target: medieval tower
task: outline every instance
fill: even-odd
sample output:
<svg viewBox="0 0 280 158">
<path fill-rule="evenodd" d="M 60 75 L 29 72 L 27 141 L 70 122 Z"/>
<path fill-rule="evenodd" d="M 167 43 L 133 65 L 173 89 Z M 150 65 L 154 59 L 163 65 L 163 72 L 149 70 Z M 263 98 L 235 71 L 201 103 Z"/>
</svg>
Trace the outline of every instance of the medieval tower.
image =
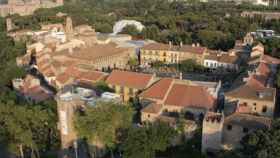
<svg viewBox="0 0 280 158">
<path fill-rule="evenodd" d="M 204 117 L 202 131 L 202 149 L 201 147 L 202 152 L 213 151 L 221 149 L 222 145 L 222 133 L 224 121 L 224 117 L 223 113 L 207 112 L 206 116 Z"/>
</svg>

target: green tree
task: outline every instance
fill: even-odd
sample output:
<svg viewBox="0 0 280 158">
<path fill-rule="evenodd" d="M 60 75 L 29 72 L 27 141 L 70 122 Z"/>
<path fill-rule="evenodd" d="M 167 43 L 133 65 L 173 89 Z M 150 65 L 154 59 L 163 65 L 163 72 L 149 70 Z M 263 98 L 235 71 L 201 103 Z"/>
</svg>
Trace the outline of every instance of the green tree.
<svg viewBox="0 0 280 158">
<path fill-rule="evenodd" d="M 180 63 L 180 70 L 183 72 L 192 72 L 197 71 L 201 71 L 205 68 L 202 66 L 197 64 L 196 61 L 195 61 L 191 59 L 187 59 L 189 60 L 185 60 Z"/>
<path fill-rule="evenodd" d="M 128 62 L 128 66 L 129 65 L 131 69 L 135 69 L 139 64 L 139 62 L 137 58 L 130 58 Z"/>
<path fill-rule="evenodd" d="M 114 92 L 114 89 L 110 88 L 106 83 L 107 82 L 101 81 L 98 82 L 94 84 L 96 85 L 94 85 L 97 90 L 103 93 L 104 92 Z"/>
<path fill-rule="evenodd" d="M 132 25 L 128 25 L 126 26 L 125 26 L 121 32 L 121 33 L 126 34 L 128 34 L 132 36 L 137 36 L 141 33 L 140 32 L 136 27 L 137 26 Z"/>
<path fill-rule="evenodd" d="M 75 118 L 75 126 L 81 138 L 85 138 L 90 145 L 93 142 L 101 142 L 108 149 L 112 151 L 115 147 L 118 142 L 118 137 L 122 134 L 121 131 L 129 127 L 132 123 L 133 111 L 131 106 L 119 104 L 120 103 L 106 102 L 98 102 L 96 107 L 88 107 L 81 113 L 76 113 Z"/>
<path fill-rule="evenodd" d="M 176 131 L 165 123 L 157 122 L 158 123 L 150 124 L 144 124 L 144 126 L 140 128 L 131 127 L 128 131 L 127 137 L 126 137 L 122 146 L 124 153 L 124 157 L 127 158 L 154 158 L 157 151 L 165 151 L 172 141 L 176 135 Z"/>
<path fill-rule="evenodd" d="M 55 114 L 45 108 L 44 110 L 41 106 L 33 105 L 16 105 L 11 102 L 7 102 L 6 104 L 2 102 L 0 106 L 0 125 L 1 129 L 0 136 L 0 143 L 6 144 L 10 152 L 17 155 L 23 157 L 28 154 L 33 154 L 39 157 L 39 152 L 45 150 L 50 150 L 51 147 L 57 147 L 60 145 L 54 145 L 53 142 L 57 141 L 57 134 Z"/>
</svg>

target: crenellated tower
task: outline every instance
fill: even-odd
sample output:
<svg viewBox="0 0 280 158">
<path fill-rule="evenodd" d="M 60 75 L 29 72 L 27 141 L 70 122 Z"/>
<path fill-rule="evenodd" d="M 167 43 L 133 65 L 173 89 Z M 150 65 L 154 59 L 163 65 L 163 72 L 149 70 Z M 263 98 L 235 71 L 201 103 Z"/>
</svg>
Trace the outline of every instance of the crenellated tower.
<svg viewBox="0 0 280 158">
<path fill-rule="evenodd" d="M 202 152 L 205 152 L 219 150 L 222 148 L 222 133 L 224 121 L 224 115 L 223 113 L 213 112 L 207 112 L 205 118 L 204 116 L 202 131 L 202 149 L 201 147 Z"/>
</svg>

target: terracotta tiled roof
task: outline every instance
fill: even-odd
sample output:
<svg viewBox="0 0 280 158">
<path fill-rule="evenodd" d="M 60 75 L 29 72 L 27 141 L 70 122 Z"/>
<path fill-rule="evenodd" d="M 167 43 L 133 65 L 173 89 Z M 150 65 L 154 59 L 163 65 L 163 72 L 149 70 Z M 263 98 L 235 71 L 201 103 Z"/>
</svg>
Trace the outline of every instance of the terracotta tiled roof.
<svg viewBox="0 0 280 158">
<path fill-rule="evenodd" d="M 235 113 L 225 118 L 225 124 L 228 125 L 228 124 L 233 125 L 237 125 L 243 127 L 245 127 L 249 129 L 265 129 L 270 127 L 271 125 L 271 119 L 265 117 L 257 116 L 246 114 Z"/>
<path fill-rule="evenodd" d="M 252 86 L 249 84 L 245 84 L 241 86 L 226 93 L 225 92 L 225 96 L 229 97 L 238 98 L 250 99 L 259 100 L 273 101 L 272 102 L 275 100 L 276 90 L 275 88 L 264 88 L 253 86 Z M 264 94 L 260 98 L 260 93 Z"/>
<path fill-rule="evenodd" d="M 71 76 L 67 75 L 69 74 L 63 73 L 61 74 L 56 77 L 56 81 L 60 83 L 60 84 L 64 84 L 71 79 Z"/>
<path fill-rule="evenodd" d="M 153 78 L 153 75 L 149 74 L 145 74 L 141 73 L 133 72 L 126 71 L 114 70 L 109 76 L 106 81 L 109 84 L 113 85 L 117 85 L 125 87 L 133 88 L 138 89 L 143 89 L 147 88 L 147 87 Z"/>
<path fill-rule="evenodd" d="M 151 113 L 156 114 L 160 113 L 160 111 L 161 111 L 163 106 L 160 104 L 152 103 L 150 104 L 144 108 L 141 112 L 147 113 Z"/>
<path fill-rule="evenodd" d="M 114 43 L 108 43 L 110 44 L 102 45 L 103 44 L 95 45 L 90 46 L 92 47 L 81 48 L 77 48 L 73 49 L 73 53 L 70 53 L 68 49 L 64 49 L 66 50 L 56 52 L 53 56 L 65 56 L 69 58 L 71 58 L 83 60 L 89 60 L 94 61 L 96 60 L 104 57 L 117 55 L 122 54 L 128 51 L 128 49 L 126 48 L 118 48 L 116 44 Z"/>
<path fill-rule="evenodd" d="M 168 78 L 164 78 L 160 80 L 154 84 L 149 88 L 147 90 L 140 94 L 140 97 L 147 98 L 158 99 L 163 100 L 166 95 L 166 94 L 168 91 L 168 90 L 172 83 L 173 79 Z"/>
<path fill-rule="evenodd" d="M 203 47 L 196 46 L 184 45 L 182 47 L 180 46 L 176 46 L 172 45 L 171 48 L 169 44 L 157 43 L 151 43 L 147 45 L 146 45 L 141 49 L 146 50 L 161 50 L 172 51 L 187 52 L 197 54 L 203 54 L 204 50 L 205 52 L 207 48 Z"/>
<path fill-rule="evenodd" d="M 276 65 L 280 64 L 280 59 L 272 57 L 268 55 L 263 55 L 261 59 L 261 61 L 269 64 L 278 64 Z"/>
<path fill-rule="evenodd" d="M 266 87 L 266 83 L 267 77 L 263 75 L 252 75 L 247 82 L 247 86 L 248 85 L 255 88 L 256 89 L 260 89 L 260 90 Z"/>
<path fill-rule="evenodd" d="M 212 60 L 224 63 L 237 64 L 239 57 L 236 55 L 231 55 L 228 53 L 214 52 L 216 53 L 208 53 L 210 54 L 205 56 L 205 60 Z"/>
<path fill-rule="evenodd" d="M 269 65 L 268 65 L 265 63 L 261 62 L 258 67 L 257 70 L 258 73 L 262 75 L 268 76 L 269 75 L 271 71 Z"/>
<path fill-rule="evenodd" d="M 84 81 L 82 80 L 86 81 L 95 82 L 102 80 L 104 77 L 105 79 L 106 74 L 101 72 L 95 71 L 90 71 L 86 72 L 82 72 L 78 79 L 79 80 Z"/>
<path fill-rule="evenodd" d="M 203 108 L 210 109 L 214 108 L 214 107 L 216 103 L 216 99 L 209 94 L 206 88 L 201 86 L 197 86 L 178 84 L 173 84 L 173 86 L 170 91 L 164 103 L 166 105 L 178 106 L 191 107 Z"/>
</svg>

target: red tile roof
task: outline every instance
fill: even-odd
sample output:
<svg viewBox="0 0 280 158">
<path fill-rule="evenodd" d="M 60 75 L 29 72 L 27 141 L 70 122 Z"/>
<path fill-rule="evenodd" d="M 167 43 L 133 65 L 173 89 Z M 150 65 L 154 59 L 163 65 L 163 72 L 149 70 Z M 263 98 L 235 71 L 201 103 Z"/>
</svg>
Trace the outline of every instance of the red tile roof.
<svg viewBox="0 0 280 158">
<path fill-rule="evenodd" d="M 153 79 L 153 75 L 149 74 L 145 74 L 141 73 L 133 72 L 126 71 L 114 70 L 109 76 L 106 81 L 107 83 L 113 85 L 117 85 L 132 88 L 139 89 L 143 89 L 147 88 L 147 87 L 152 79 Z"/>
<path fill-rule="evenodd" d="M 165 78 L 161 79 L 161 80 L 157 82 L 145 91 L 144 92 L 140 94 L 140 97 L 146 98 L 159 99 L 163 100 L 166 95 L 166 94 L 168 91 L 168 90 L 172 83 L 173 79 L 168 78 Z"/>
<path fill-rule="evenodd" d="M 69 74 L 63 73 L 61 74 L 56 77 L 56 81 L 60 83 L 60 84 L 64 84 L 71 79 L 71 76 L 67 75 Z"/>
<path fill-rule="evenodd" d="M 143 109 L 142 110 L 141 112 L 147 113 L 158 114 L 162 109 L 163 105 L 161 104 L 151 103 L 151 104 L 147 106 Z"/>
<path fill-rule="evenodd" d="M 95 82 L 102 80 L 104 78 L 105 78 L 106 75 L 104 73 L 96 71 L 89 71 L 87 72 L 82 72 L 78 78 L 78 80 L 82 81 L 86 81 Z"/>
<path fill-rule="evenodd" d="M 262 75 L 268 76 L 269 75 L 271 71 L 269 65 L 265 63 L 261 62 L 258 67 L 257 70 L 258 73 Z"/>
<path fill-rule="evenodd" d="M 249 79 L 247 83 L 247 85 L 251 86 L 249 87 L 254 87 L 256 89 L 262 89 L 266 87 L 266 85 L 267 77 L 263 75 L 252 75 Z"/>
<path fill-rule="evenodd" d="M 184 45 L 182 47 L 180 46 L 173 46 L 175 45 L 170 46 L 169 44 L 157 43 L 151 43 L 147 45 L 146 45 L 141 49 L 146 50 L 161 50 L 165 51 L 164 50 L 168 51 L 168 50 L 172 51 L 187 52 L 197 54 L 203 54 L 204 50 L 205 52 L 207 48 L 205 47 L 196 46 Z"/>
<path fill-rule="evenodd" d="M 174 84 L 169 93 L 166 99 L 164 104 L 167 105 L 177 106 L 192 107 L 203 108 L 210 109 L 214 108 L 214 107 L 216 103 L 216 99 L 212 96 L 211 96 L 205 87 L 200 86 L 196 86 L 179 84 Z"/>
<path fill-rule="evenodd" d="M 269 64 L 278 64 L 276 65 L 280 64 L 280 59 L 272 57 L 268 55 L 263 55 L 261 61 Z"/>
</svg>

